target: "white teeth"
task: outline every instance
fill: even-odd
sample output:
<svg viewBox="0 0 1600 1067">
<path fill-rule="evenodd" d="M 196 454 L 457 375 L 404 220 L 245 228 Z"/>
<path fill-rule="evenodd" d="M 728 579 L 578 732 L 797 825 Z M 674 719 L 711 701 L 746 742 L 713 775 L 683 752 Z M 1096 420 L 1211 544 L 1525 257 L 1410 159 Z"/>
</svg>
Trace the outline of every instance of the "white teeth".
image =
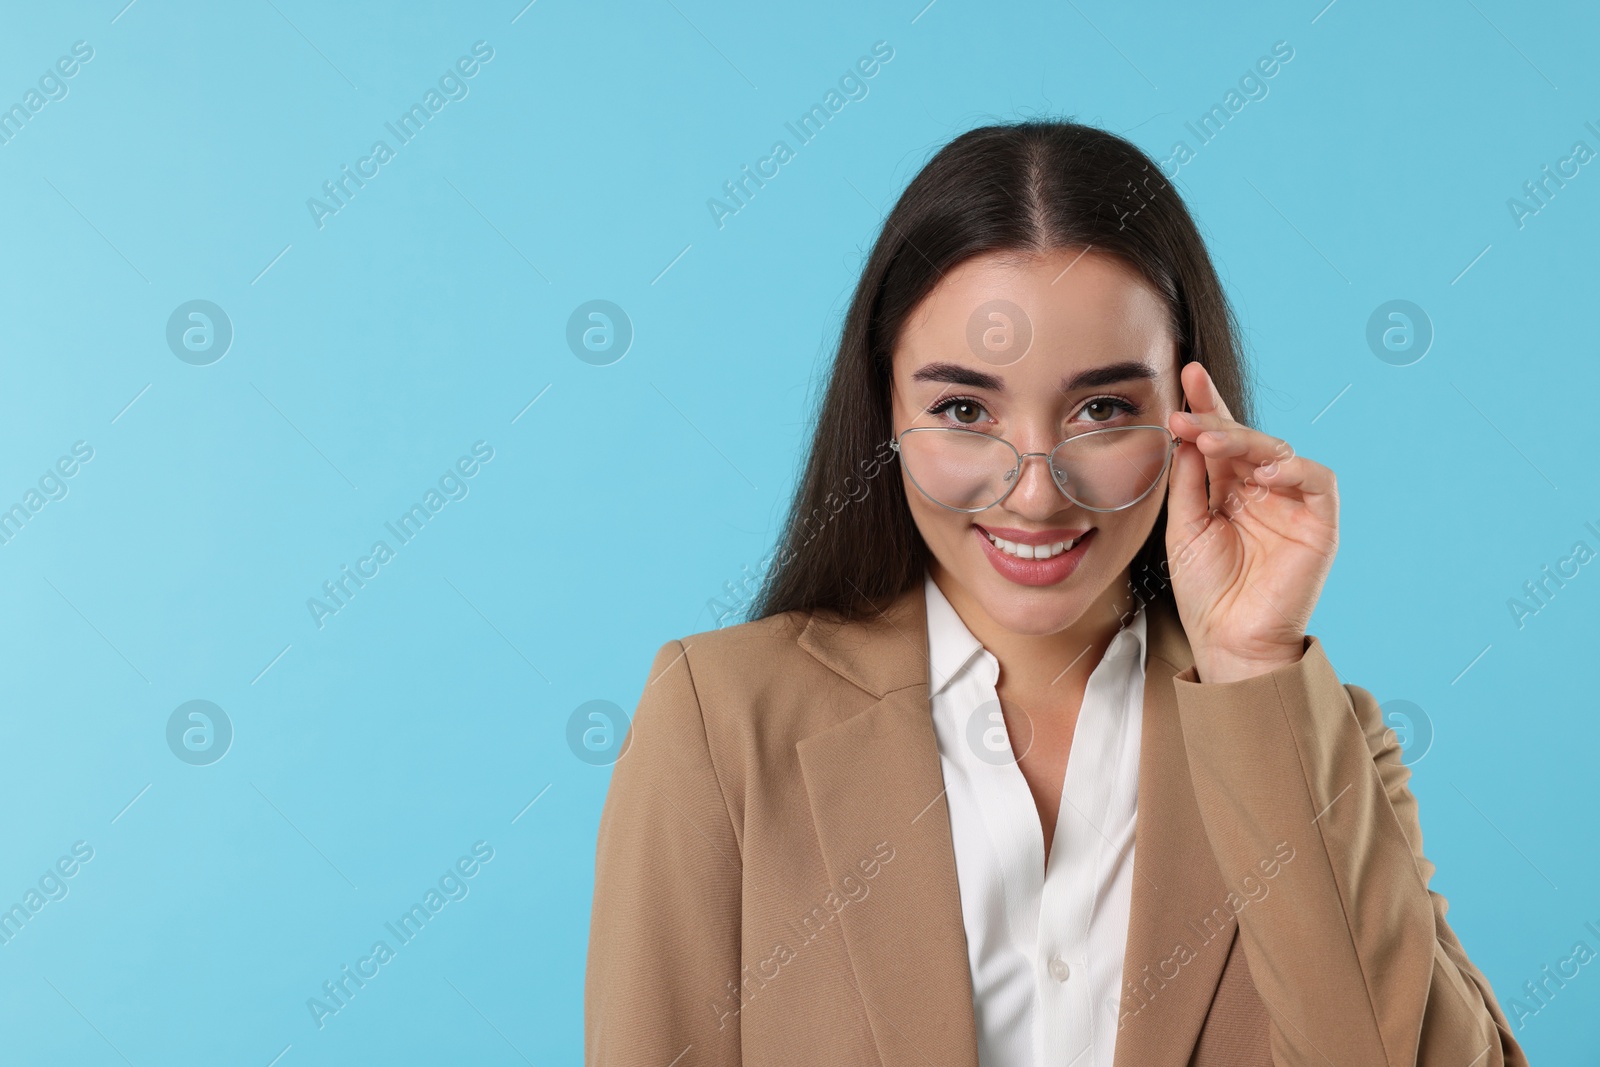
<svg viewBox="0 0 1600 1067">
<path fill-rule="evenodd" d="M 983 531 L 991 543 L 1007 554 L 1023 559 L 1047 559 L 1073 548 L 1081 538 L 1044 545 L 1019 544 L 1002 539 Z"/>
</svg>

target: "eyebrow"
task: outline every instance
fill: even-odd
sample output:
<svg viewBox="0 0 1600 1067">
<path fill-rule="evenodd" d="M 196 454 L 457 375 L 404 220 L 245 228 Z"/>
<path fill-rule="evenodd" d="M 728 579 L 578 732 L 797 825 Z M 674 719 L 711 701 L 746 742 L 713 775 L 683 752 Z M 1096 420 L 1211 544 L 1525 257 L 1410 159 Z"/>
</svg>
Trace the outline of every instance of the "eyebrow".
<svg viewBox="0 0 1600 1067">
<path fill-rule="evenodd" d="M 1118 362 L 1082 371 L 1063 379 L 1058 386 L 1062 393 L 1070 393 L 1081 389 L 1101 387 L 1133 380 L 1155 380 L 1157 374 L 1148 364 L 1132 360 Z M 998 376 L 963 365 L 947 362 L 935 362 L 922 367 L 912 375 L 913 381 L 938 382 L 1001 393 L 1005 392 L 1004 384 Z"/>
</svg>

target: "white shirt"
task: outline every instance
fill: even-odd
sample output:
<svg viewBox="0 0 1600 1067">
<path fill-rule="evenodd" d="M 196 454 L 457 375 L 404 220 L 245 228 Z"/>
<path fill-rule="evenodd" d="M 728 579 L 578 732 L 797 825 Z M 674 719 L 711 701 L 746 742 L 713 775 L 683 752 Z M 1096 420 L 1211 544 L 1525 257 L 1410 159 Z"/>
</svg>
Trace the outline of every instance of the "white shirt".
<svg viewBox="0 0 1600 1067">
<path fill-rule="evenodd" d="M 931 705 L 946 792 L 970 966 L 980 1067 L 1112 1067 L 1131 897 L 1146 645 L 1146 615 L 1143 609 L 1117 634 L 1089 678 L 1073 737 L 1047 871 L 1038 809 L 1013 753 L 997 698 L 998 660 L 978 643 L 930 576 L 926 578 Z"/>
</svg>

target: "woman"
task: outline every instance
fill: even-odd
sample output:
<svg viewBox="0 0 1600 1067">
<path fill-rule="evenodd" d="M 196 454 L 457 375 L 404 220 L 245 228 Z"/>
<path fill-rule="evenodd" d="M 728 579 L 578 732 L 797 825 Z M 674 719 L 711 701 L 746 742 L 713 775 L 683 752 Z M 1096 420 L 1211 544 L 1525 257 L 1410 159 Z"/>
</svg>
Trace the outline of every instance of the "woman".
<svg viewBox="0 0 1600 1067">
<path fill-rule="evenodd" d="M 887 219 L 854 296 L 794 507 L 751 622 L 666 643 L 658 652 L 600 821 L 586 992 L 587 1061 L 601 1065 L 844 1064 L 1125 1067 L 1321 1064 L 1479 1066 L 1526 1063 L 1490 988 L 1445 921 L 1399 747 L 1369 691 L 1341 683 L 1307 624 L 1337 546 L 1337 496 L 1333 472 L 1252 428 L 1234 320 L 1192 218 L 1150 159 L 1122 138 L 1074 123 L 1039 121 L 974 129 L 943 148 L 915 178 Z"/>
</svg>

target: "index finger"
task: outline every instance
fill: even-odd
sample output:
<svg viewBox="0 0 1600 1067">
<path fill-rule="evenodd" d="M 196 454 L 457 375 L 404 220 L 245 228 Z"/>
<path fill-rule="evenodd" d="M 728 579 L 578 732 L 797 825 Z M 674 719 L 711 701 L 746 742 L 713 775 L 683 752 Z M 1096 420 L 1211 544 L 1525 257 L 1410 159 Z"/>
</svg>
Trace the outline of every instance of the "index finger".
<svg viewBox="0 0 1600 1067">
<path fill-rule="evenodd" d="M 1205 367 L 1197 362 L 1191 362 L 1182 368 L 1180 380 L 1191 411 L 1198 414 L 1216 414 L 1231 420 L 1232 416 Z"/>
</svg>

